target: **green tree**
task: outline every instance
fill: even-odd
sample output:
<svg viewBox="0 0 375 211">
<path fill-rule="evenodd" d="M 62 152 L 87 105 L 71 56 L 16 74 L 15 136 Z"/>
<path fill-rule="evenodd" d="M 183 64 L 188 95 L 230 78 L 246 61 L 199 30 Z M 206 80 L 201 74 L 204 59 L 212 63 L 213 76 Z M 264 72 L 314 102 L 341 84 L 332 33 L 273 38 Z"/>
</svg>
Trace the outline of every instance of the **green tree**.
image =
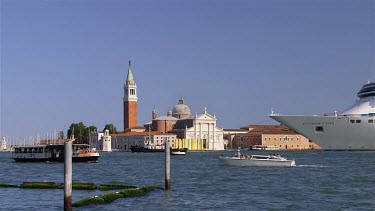
<svg viewBox="0 0 375 211">
<path fill-rule="evenodd" d="M 70 126 L 70 127 L 67 132 L 68 138 L 70 138 L 72 134 L 73 129 L 74 127 L 74 131 L 75 143 L 80 144 L 88 143 L 88 141 L 86 143 L 85 138 L 85 134 L 86 126 L 81 122 L 79 123 L 72 123 Z M 86 139 L 88 140 L 88 138 Z"/>
<path fill-rule="evenodd" d="M 112 134 L 116 133 L 117 131 L 116 127 L 111 123 L 112 124 L 106 124 L 103 130 L 103 131 L 108 130 L 109 130 L 109 133 Z"/>
<path fill-rule="evenodd" d="M 59 139 L 64 139 L 64 133 L 65 132 L 61 131 L 59 133 Z"/>
<path fill-rule="evenodd" d="M 71 138 L 72 132 L 74 127 L 74 131 L 75 143 L 80 144 L 89 144 L 89 141 L 90 133 L 94 131 L 97 131 L 97 127 L 93 126 L 86 127 L 82 122 L 78 122 L 80 123 L 72 123 L 69 128 L 67 132 L 68 139 L 69 138 Z"/>
</svg>

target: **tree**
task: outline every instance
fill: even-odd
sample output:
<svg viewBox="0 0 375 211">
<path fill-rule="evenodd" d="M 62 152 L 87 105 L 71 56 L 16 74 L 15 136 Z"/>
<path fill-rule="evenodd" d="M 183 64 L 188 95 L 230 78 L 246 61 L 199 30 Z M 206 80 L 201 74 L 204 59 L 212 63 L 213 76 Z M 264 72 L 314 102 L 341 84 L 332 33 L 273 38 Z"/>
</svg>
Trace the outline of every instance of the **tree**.
<svg viewBox="0 0 375 211">
<path fill-rule="evenodd" d="M 59 133 L 59 139 L 64 139 L 64 133 L 65 132 L 61 131 Z"/>
<path fill-rule="evenodd" d="M 103 131 L 108 130 L 109 130 L 109 133 L 112 134 L 116 133 L 117 131 L 116 127 L 111 123 L 112 124 L 106 124 L 103 130 Z"/>
<path fill-rule="evenodd" d="M 85 125 L 81 122 L 79 123 L 72 123 L 68 131 L 67 130 L 68 138 L 70 138 L 71 137 L 73 129 L 74 127 L 74 131 L 75 143 L 80 144 L 81 144 L 85 143 L 84 138 L 84 133 L 86 129 Z M 88 143 L 87 141 L 86 143 Z"/>
<path fill-rule="evenodd" d="M 97 129 L 95 126 L 91 126 L 87 127 L 81 122 L 79 123 L 72 123 L 70 126 L 70 127 L 67 132 L 68 138 L 70 138 L 72 134 L 73 129 L 74 127 L 74 131 L 75 143 L 80 144 L 89 144 L 89 142 L 90 132 L 97 131 Z"/>
</svg>

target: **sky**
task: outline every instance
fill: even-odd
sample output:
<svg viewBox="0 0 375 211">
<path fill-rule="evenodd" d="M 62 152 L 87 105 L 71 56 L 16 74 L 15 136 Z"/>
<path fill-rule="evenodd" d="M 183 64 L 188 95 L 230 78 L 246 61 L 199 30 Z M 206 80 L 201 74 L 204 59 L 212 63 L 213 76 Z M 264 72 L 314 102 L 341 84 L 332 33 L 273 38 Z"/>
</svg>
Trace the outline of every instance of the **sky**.
<svg viewBox="0 0 375 211">
<path fill-rule="evenodd" d="M 250 124 L 279 124 L 268 117 L 272 108 L 276 113 L 302 115 L 321 114 L 341 111 L 355 102 L 357 93 L 364 83 L 370 80 L 375 81 L 375 0 L 164 0 L 0 0 L 1 23 L 0 79 L 1 83 L 0 136 L 20 138 L 67 130 L 72 123 L 82 122 L 87 126 L 95 126 L 101 131 L 106 124 L 113 123 L 119 130 L 123 129 L 123 87 L 127 76 L 128 60 L 132 60 L 132 68 L 138 91 L 138 121 L 140 126 L 151 120 L 154 105 L 160 117 L 166 115 L 169 108 L 173 108 L 182 96 L 194 115 L 203 113 L 205 106 L 208 113 L 217 115 L 217 127 L 235 129 Z"/>
</svg>

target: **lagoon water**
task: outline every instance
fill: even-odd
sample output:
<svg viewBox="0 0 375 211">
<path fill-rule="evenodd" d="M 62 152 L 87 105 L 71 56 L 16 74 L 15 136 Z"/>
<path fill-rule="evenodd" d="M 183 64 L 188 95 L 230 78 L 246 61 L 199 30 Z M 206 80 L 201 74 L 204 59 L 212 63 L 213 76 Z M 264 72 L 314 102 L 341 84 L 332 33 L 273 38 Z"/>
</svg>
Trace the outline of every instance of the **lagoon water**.
<svg viewBox="0 0 375 211">
<path fill-rule="evenodd" d="M 239 167 L 223 165 L 217 158 L 220 154 L 227 155 L 233 155 L 233 151 L 222 151 L 218 152 L 189 152 L 184 156 L 171 156 L 171 191 L 160 190 L 152 191 L 145 196 L 132 198 L 121 198 L 108 205 L 92 205 L 73 209 L 76 210 L 246 210 L 375 210 L 375 152 L 289 151 L 281 151 L 282 155 L 296 160 L 297 167 L 288 168 L 254 167 Z M 73 181 L 100 184 L 118 183 L 138 186 L 159 185 L 164 187 L 165 173 L 165 153 L 143 153 L 114 152 L 110 153 L 102 153 L 99 163 L 73 163 Z M 25 181 L 44 181 L 64 183 L 64 165 L 60 163 L 16 163 L 11 158 L 11 153 L 0 153 L 0 183 L 18 185 Z M 1 210 L 63 210 L 64 191 L 60 189 L 50 190 L 35 190 L 16 188 L 0 188 L 0 194 Z M 73 190 L 73 202 L 88 197 L 105 193 L 98 190 L 93 191 Z M 256 152 L 265 154 L 269 152 Z"/>
</svg>

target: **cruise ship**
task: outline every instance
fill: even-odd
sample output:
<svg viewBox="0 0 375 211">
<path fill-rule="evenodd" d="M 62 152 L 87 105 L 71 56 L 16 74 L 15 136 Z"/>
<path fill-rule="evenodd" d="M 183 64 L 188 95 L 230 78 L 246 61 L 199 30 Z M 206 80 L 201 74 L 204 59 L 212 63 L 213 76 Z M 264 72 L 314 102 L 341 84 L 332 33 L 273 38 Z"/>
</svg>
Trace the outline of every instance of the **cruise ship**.
<svg viewBox="0 0 375 211">
<path fill-rule="evenodd" d="M 315 116 L 280 115 L 272 113 L 268 116 L 273 119 L 303 135 L 326 150 L 375 150 L 375 82 L 367 82 L 356 95 L 360 98 L 356 102 L 356 103 L 341 113 L 334 112 L 332 115 Z"/>
</svg>

